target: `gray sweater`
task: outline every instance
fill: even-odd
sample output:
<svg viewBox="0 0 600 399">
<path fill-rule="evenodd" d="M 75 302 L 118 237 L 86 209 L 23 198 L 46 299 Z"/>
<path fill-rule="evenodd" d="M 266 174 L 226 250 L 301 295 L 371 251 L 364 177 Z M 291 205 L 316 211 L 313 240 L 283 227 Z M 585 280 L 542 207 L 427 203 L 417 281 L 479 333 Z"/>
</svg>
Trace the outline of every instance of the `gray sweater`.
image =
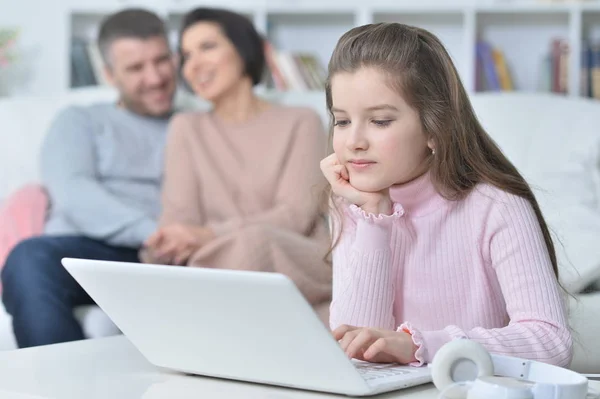
<svg viewBox="0 0 600 399">
<path fill-rule="evenodd" d="M 114 104 L 100 104 L 86 107 L 70 107 L 61 112 L 54 121 L 43 143 L 41 154 L 42 182 L 49 192 L 51 201 L 50 215 L 45 231 L 48 235 L 80 235 L 103 241 L 111 245 L 138 248 L 155 229 L 160 211 L 160 186 L 163 168 L 164 149 L 169 119 L 157 119 L 141 116 L 118 107 Z"/>
</svg>

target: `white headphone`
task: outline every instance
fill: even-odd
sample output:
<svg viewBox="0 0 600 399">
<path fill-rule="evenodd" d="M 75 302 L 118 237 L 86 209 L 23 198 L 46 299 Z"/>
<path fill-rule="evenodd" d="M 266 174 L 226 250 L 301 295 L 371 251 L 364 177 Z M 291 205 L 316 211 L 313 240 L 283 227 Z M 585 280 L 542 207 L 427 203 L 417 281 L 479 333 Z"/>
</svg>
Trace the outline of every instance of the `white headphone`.
<svg viewBox="0 0 600 399">
<path fill-rule="evenodd" d="M 431 365 L 433 384 L 441 391 L 440 398 L 449 399 L 591 399 L 600 397 L 588 391 L 588 379 L 580 374 L 570 370 L 540 362 L 505 356 L 491 355 L 485 350 L 483 346 L 473 341 L 465 339 L 457 339 L 443 346 L 435 355 Z"/>
</svg>

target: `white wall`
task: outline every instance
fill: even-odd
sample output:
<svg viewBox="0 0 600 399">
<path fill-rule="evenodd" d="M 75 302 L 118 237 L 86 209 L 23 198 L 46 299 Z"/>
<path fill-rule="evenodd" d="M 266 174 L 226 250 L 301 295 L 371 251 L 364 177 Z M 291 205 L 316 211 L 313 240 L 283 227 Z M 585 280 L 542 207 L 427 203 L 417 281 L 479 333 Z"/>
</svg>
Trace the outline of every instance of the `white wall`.
<svg viewBox="0 0 600 399">
<path fill-rule="evenodd" d="M 68 51 L 67 42 L 67 32 L 68 26 L 65 15 L 60 5 L 63 0 L 0 0 L 0 27 L 17 27 L 21 29 L 21 36 L 18 43 L 24 58 L 23 62 L 24 66 L 22 73 L 26 75 L 24 83 L 17 82 L 16 93 L 24 93 L 47 94 L 59 91 L 68 86 L 68 78 L 64 70 L 56 72 L 52 79 L 47 79 L 48 74 L 43 72 L 49 68 L 53 68 L 57 65 L 61 65 L 61 60 Z M 52 45 L 42 45 L 42 43 L 52 43 Z"/>
</svg>

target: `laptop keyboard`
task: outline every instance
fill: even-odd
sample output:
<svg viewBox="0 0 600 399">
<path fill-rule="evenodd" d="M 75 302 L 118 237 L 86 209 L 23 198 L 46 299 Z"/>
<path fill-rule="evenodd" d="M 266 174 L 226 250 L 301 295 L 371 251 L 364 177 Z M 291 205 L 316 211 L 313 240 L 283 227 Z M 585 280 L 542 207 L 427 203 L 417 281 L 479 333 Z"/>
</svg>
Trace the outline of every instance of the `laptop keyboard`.
<svg viewBox="0 0 600 399">
<path fill-rule="evenodd" d="M 371 382 L 378 382 L 381 380 L 387 379 L 390 377 L 395 377 L 414 373 L 406 366 L 400 366 L 396 364 L 383 364 L 355 361 L 355 366 L 364 379 Z"/>
</svg>

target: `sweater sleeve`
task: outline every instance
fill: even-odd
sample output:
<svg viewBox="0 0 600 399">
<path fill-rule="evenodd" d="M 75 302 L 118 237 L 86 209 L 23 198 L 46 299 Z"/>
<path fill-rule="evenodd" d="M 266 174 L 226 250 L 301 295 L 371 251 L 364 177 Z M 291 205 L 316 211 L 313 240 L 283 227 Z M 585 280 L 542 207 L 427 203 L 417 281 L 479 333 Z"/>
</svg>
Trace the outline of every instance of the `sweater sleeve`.
<svg viewBox="0 0 600 399">
<path fill-rule="evenodd" d="M 287 153 L 285 157 L 286 161 L 282 169 L 272 207 L 264 212 L 252 215 L 209 224 L 209 225 L 218 236 L 251 224 L 266 224 L 275 226 L 302 234 L 308 234 L 313 226 L 320 204 L 319 198 L 325 186 L 325 181 L 319 167 L 320 160 L 325 156 L 326 144 L 326 136 L 319 115 L 312 111 L 297 119 L 296 125 L 292 126 L 293 131 L 292 138 L 286 149 Z"/>
<path fill-rule="evenodd" d="M 50 194 L 53 207 L 60 209 L 78 229 L 81 234 L 110 244 L 135 248 L 140 246 L 143 242 L 156 228 L 156 220 L 142 211 L 126 204 L 103 186 L 98 174 L 96 152 L 91 121 L 83 109 L 72 107 L 61 112 L 53 122 L 42 146 L 41 153 L 41 174 L 43 184 Z"/>
<path fill-rule="evenodd" d="M 416 357 L 420 364 L 431 362 L 438 349 L 446 343 L 456 338 L 467 338 L 480 343 L 491 353 L 531 359 L 561 366 L 568 366 L 572 358 L 572 337 L 568 326 L 565 301 L 553 271 L 549 255 L 538 220 L 530 203 L 523 198 L 507 194 L 498 200 L 498 204 L 492 212 L 491 227 L 484 240 L 484 251 L 490 251 L 487 255 L 498 279 L 510 321 L 506 327 L 490 329 L 478 327 L 466 331 L 453 325 L 437 331 L 421 331 L 408 323 L 402 324 L 398 329 L 407 329 L 412 333 L 414 342 L 419 347 Z"/>
<path fill-rule="evenodd" d="M 394 329 L 395 323 L 393 311 L 396 278 L 393 263 L 392 239 L 394 222 L 404 215 L 404 211 L 399 204 L 394 204 L 393 214 L 389 216 L 368 214 L 354 204 L 344 208 L 343 220 L 337 246 L 333 249 L 333 276 L 332 299 L 330 310 L 330 326 L 332 330 L 343 324 L 364 327 Z"/>
<path fill-rule="evenodd" d="M 162 210 L 159 222 L 160 226 L 175 223 L 201 225 L 204 221 L 204 215 L 201 194 L 201 183 L 193 168 L 194 161 L 190 149 L 189 134 L 193 133 L 189 114 L 178 114 L 172 118 L 169 128 L 165 153 L 165 164 L 161 196 Z"/>
</svg>

